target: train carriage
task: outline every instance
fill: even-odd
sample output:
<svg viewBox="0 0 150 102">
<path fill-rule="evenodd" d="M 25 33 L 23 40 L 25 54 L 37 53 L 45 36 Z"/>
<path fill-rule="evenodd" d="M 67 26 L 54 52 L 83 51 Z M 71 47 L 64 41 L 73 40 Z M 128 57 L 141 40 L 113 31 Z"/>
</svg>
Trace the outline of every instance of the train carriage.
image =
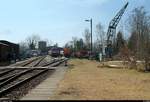
<svg viewBox="0 0 150 102">
<path fill-rule="evenodd" d="M 63 48 L 59 47 L 54 47 L 49 50 L 49 55 L 51 55 L 53 57 L 59 57 L 64 56 L 64 53 Z"/>
</svg>

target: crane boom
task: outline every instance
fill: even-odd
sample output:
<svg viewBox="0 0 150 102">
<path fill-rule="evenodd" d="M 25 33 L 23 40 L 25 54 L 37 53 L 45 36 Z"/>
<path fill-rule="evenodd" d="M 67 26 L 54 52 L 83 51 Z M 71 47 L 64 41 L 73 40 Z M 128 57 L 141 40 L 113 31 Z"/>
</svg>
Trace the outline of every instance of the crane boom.
<svg viewBox="0 0 150 102">
<path fill-rule="evenodd" d="M 121 18 L 123 15 L 129 3 L 127 2 L 123 7 L 111 21 L 109 25 L 108 31 L 107 34 L 107 48 L 106 55 L 109 56 L 110 59 L 112 56 L 112 49 L 113 37 L 115 36 L 116 32 L 116 28 L 118 24 L 121 19 Z"/>
</svg>

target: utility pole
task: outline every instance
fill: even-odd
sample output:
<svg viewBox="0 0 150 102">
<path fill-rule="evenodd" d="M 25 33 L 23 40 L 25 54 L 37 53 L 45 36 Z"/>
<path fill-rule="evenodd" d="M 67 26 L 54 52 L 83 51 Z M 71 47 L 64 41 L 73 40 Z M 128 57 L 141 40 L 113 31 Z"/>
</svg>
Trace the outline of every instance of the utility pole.
<svg viewBox="0 0 150 102">
<path fill-rule="evenodd" d="M 93 44 L 92 41 L 93 43 L 92 38 L 93 40 L 92 31 L 93 33 L 92 29 L 93 23 L 92 18 L 89 20 L 85 20 L 86 22 L 90 22 L 91 32 L 91 48 L 90 57 L 92 58 L 93 46 Z"/>
<path fill-rule="evenodd" d="M 93 23 L 91 18 L 90 22 L 91 20 L 91 55 L 92 55 L 93 49 L 92 38 L 93 40 L 92 31 L 92 23 Z M 93 56 L 91 56 L 91 57 L 92 57 Z"/>
</svg>

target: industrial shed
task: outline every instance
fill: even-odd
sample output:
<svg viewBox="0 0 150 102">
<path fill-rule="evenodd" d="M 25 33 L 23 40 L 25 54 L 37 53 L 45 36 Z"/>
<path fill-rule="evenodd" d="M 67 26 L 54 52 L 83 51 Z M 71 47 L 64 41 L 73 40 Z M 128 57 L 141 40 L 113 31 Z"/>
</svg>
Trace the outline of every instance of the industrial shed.
<svg viewBox="0 0 150 102">
<path fill-rule="evenodd" d="M 4 47 L 4 49 L 1 49 L 1 50 L 0 54 L 4 56 L 5 56 L 5 60 L 7 57 L 7 61 L 8 59 L 10 61 L 13 57 L 13 55 L 15 55 L 15 59 L 19 59 L 19 45 L 17 44 L 12 43 L 8 41 L 2 40 L 0 40 L 1 45 L 2 47 L 0 48 Z M 4 60 L 4 59 L 0 59 L 3 60 Z"/>
</svg>

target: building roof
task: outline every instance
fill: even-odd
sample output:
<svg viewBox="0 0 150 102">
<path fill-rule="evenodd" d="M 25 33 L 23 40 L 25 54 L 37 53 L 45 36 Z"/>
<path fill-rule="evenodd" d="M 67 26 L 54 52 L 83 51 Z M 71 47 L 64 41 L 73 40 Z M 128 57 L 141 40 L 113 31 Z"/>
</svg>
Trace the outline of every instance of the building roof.
<svg viewBox="0 0 150 102">
<path fill-rule="evenodd" d="M 8 46 L 10 45 L 5 44 L 0 42 L 0 45 Z"/>
<path fill-rule="evenodd" d="M 19 45 L 5 40 L 0 40 L 0 44 L 1 43 L 8 45 Z"/>
</svg>

